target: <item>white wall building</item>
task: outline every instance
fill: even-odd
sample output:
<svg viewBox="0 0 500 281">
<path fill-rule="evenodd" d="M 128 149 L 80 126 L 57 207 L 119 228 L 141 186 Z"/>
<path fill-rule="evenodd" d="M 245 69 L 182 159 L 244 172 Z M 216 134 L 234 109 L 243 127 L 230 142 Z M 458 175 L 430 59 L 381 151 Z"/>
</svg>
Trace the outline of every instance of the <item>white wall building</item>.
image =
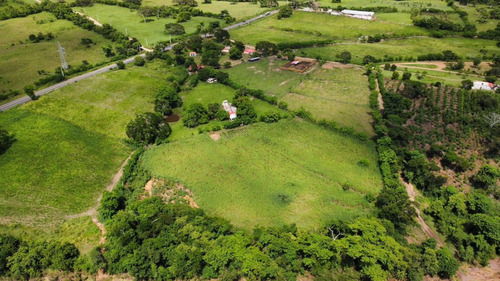
<svg viewBox="0 0 500 281">
<path fill-rule="evenodd" d="M 479 81 L 475 81 L 474 80 L 472 89 L 477 90 L 486 90 L 495 91 L 499 86 L 492 83 Z"/>
<path fill-rule="evenodd" d="M 345 15 L 350 17 L 368 20 L 372 20 L 375 14 L 374 12 L 363 11 L 349 10 L 342 10 L 341 13 Z"/>
</svg>

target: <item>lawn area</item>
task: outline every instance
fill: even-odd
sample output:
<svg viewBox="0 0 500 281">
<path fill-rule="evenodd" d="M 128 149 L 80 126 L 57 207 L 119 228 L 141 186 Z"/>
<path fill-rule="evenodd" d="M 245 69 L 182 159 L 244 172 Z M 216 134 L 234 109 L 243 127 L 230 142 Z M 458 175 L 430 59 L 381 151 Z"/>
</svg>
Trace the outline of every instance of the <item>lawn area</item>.
<svg viewBox="0 0 500 281">
<path fill-rule="evenodd" d="M 278 20 L 276 15 L 231 31 L 232 38 L 246 43 L 255 44 L 259 41 L 266 40 L 276 43 L 285 42 L 300 42 L 314 40 L 324 40 L 328 39 L 337 40 L 341 40 L 348 39 L 355 40 L 362 36 L 381 34 L 385 34 L 391 36 L 404 36 L 427 35 L 427 31 L 421 28 L 407 25 L 388 22 L 376 21 L 370 21 L 340 16 L 334 16 L 322 13 L 300 12 L 297 11 L 289 18 Z"/>
<path fill-rule="evenodd" d="M 290 71 L 278 69 L 286 61 L 264 58 L 258 62 L 250 63 L 243 63 L 227 70 L 233 80 L 246 86 L 252 88 L 264 90 L 266 94 L 277 97 L 282 101 L 287 102 L 291 110 L 297 110 L 302 107 L 312 113 L 313 117 L 336 122 L 340 125 L 373 135 L 369 105 L 369 93 L 366 75 L 363 76 L 364 70 L 356 67 L 352 68 L 317 69 L 309 74 L 300 74 Z"/>
<path fill-rule="evenodd" d="M 382 0 L 342 0 L 341 5 L 344 7 L 352 8 L 375 7 L 396 7 L 400 11 L 409 12 L 413 9 L 434 8 L 444 10 L 452 10 L 452 8 L 447 6 L 447 4 L 445 1 L 437 0 L 412 0 L 404 1 Z M 335 8 L 340 4 L 338 3 L 333 3 L 327 0 L 320 0 L 321 6 L 327 6 Z"/>
<path fill-rule="evenodd" d="M 481 56 L 480 50 L 484 48 L 488 55 L 496 54 L 500 54 L 500 48 L 497 47 L 495 41 L 480 39 L 456 38 L 411 38 L 407 39 L 388 40 L 380 43 L 357 43 L 341 45 L 333 45 L 316 48 L 307 48 L 299 50 L 298 55 L 310 57 L 320 57 L 327 60 L 339 60 L 335 57 L 346 50 L 350 51 L 352 55 L 352 63 L 361 64 L 364 56 L 370 55 L 376 58 L 381 59 L 386 55 L 394 57 L 401 57 L 405 60 L 410 57 L 415 58 L 420 55 L 431 53 L 439 53 L 446 50 L 450 50 L 465 58 Z"/>
<path fill-rule="evenodd" d="M 67 62 L 71 65 L 81 64 L 84 59 L 93 64 L 107 60 L 101 47 L 112 42 L 99 35 L 90 31 L 80 28 L 65 20 L 56 20 L 52 14 L 44 12 L 22 18 L 18 18 L 6 20 L 0 22 L 0 48 L 3 50 L 0 53 L 0 93 L 8 91 L 12 89 L 22 90 L 24 86 L 33 83 L 42 77 L 38 73 L 39 70 L 44 70 L 48 72 L 52 72 L 61 65 L 59 54 L 57 53 L 58 41 L 65 49 Z M 33 43 L 27 39 L 30 34 L 38 34 L 39 32 L 46 33 L 51 32 L 55 38 L 49 41 L 42 41 L 38 43 Z M 96 43 L 88 48 L 80 43 L 82 38 L 89 38 Z"/>
<path fill-rule="evenodd" d="M 270 8 L 261 8 L 259 3 L 241 2 L 218 1 L 214 1 L 210 4 L 202 4 L 202 1 L 198 1 L 199 5 L 195 8 L 202 10 L 204 12 L 209 12 L 218 14 L 223 10 L 227 10 L 231 16 L 236 18 L 236 20 L 240 20 L 253 17 L 257 15 L 262 14 Z M 287 2 L 281 1 L 278 3 L 281 5 Z"/>
<path fill-rule="evenodd" d="M 481 4 L 463 6 L 456 3 L 460 9 L 464 10 L 468 14 L 468 18 L 470 22 L 476 25 L 478 32 L 489 30 L 494 30 L 500 21 L 497 19 L 493 19 L 489 18 L 489 14 L 492 9 L 490 9 L 490 6 Z M 479 20 L 484 18 L 484 21 Z"/>
<path fill-rule="evenodd" d="M 152 103 L 158 87 L 164 77 L 165 70 L 161 71 L 155 69 L 156 64 L 152 63 L 144 68 L 133 68 L 121 71 L 114 71 L 76 83 L 42 97 L 38 100 L 0 114 L 0 125 L 16 136 L 17 140 L 7 152 L 0 156 L 0 192 L 3 196 L 0 200 L 0 224 L 21 223 L 19 224 L 44 228 L 57 225 L 68 215 L 83 212 L 91 206 L 109 183 L 121 164 L 132 150 L 123 143 L 126 124 L 138 113 L 152 110 Z"/>
<path fill-rule="evenodd" d="M 418 69 L 407 67 L 407 70 L 412 73 L 411 80 L 418 81 L 425 83 L 430 83 L 441 82 L 442 84 L 449 85 L 457 87 L 461 87 L 461 81 L 468 79 L 474 81 L 480 80 L 484 80 L 484 76 L 469 75 L 463 74 L 446 72 L 438 71 L 433 71 L 432 69 L 426 70 Z M 383 71 L 384 77 L 388 78 L 392 77 L 392 71 Z M 402 75 L 404 69 L 399 68 L 397 71 Z M 417 78 L 420 73 L 423 77 L 420 79 Z"/>
<path fill-rule="evenodd" d="M 251 229 L 256 226 L 279 226 L 283 224 L 296 223 L 299 227 L 309 229 L 321 227 L 325 223 L 333 219 L 341 219 L 348 220 L 361 215 L 369 214 L 373 207 L 363 198 L 365 194 L 376 195 L 382 186 L 375 149 L 370 145 L 326 130 L 306 122 L 294 120 L 283 121 L 272 124 L 259 123 L 240 129 L 223 132 L 220 140 L 215 142 L 206 134 L 201 134 L 192 138 L 155 147 L 147 151 L 142 158 L 142 165 L 155 177 L 176 179 L 193 192 L 195 201 L 210 214 L 224 217 L 240 228 Z M 368 167 L 362 167 L 356 163 L 365 158 L 369 163 Z M 352 187 L 345 192 L 342 187 L 346 183 Z"/>
<path fill-rule="evenodd" d="M 143 17 L 138 14 L 137 11 L 122 7 L 98 4 L 95 4 L 91 7 L 79 8 L 75 8 L 75 10 L 83 13 L 95 19 L 101 23 L 107 23 L 118 29 L 120 31 L 138 39 L 145 46 L 151 47 L 156 43 L 160 41 L 168 41 L 170 36 L 165 33 L 165 24 L 170 23 L 175 23 L 177 20 L 170 18 L 160 18 L 152 17 L 146 18 L 151 21 L 144 23 Z M 184 26 L 186 34 L 195 33 L 199 23 L 204 22 L 207 26 L 209 22 L 218 21 L 217 19 L 205 17 L 193 17 L 188 21 L 180 24 Z M 176 36 L 172 36 L 174 39 Z"/>
</svg>

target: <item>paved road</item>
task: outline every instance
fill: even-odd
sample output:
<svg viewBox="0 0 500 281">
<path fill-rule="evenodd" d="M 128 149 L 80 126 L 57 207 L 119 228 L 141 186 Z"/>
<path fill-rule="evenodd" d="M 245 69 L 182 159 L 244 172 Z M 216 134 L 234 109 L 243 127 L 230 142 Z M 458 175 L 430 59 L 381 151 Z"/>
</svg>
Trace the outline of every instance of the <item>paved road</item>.
<svg viewBox="0 0 500 281">
<path fill-rule="evenodd" d="M 115 63 L 90 72 L 80 75 L 43 89 L 36 92 L 35 93 L 36 96 L 41 96 L 66 86 L 77 82 L 97 75 L 103 73 L 107 72 L 117 67 Z M 232 29 L 240 27 L 258 20 L 278 13 L 278 9 L 259 16 L 253 18 L 224 28 L 224 29 L 228 31 Z M 0 106 L 0 112 L 5 111 L 18 105 L 24 104 L 32 100 L 29 97 L 25 96 Z M 126 64 L 132 63 L 134 60 L 134 56 L 123 61 Z M 170 51 L 175 44 L 167 46 L 163 51 Z M 210 35 L 205 34 L 201 36 L 204 38 Z M 151 51 L 148 49 L 143 48 L 145 51 Z M 141 54 L 142 57 L 145 57 L 145 54 Z"/>
</svg>

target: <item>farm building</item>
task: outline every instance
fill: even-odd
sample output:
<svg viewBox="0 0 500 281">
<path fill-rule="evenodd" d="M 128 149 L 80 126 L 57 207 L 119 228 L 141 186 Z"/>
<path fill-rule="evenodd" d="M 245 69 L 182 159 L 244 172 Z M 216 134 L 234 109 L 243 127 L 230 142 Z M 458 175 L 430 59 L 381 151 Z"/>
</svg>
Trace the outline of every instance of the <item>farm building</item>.
<svg viewBox="0 0 500 281">
<path fill-rule="evenodd" d="M 229 119 L 232 120 L 236 119 L 237 117 L 237 113 L 236 115 L 237 108 L 233 106 L 226 100 L 225 99 L 222 103 L 224 110 L 229 113 Z"/>
<path fill-rule="evenodd" d="M 372 20 L 375 13 L 373 12 L 362 11 L 350 10 L 342 10 L 341 12 L 343 15 L 355 18 L 370 20 Z"/>
<path fill-rule="evenodd" d="M 494 91 L 499 88 L 499 85 L 493 84 L 493 83 L 478 81 L 474 81 L 472 89 L 477 90 L 487 90 Z"/>
<path fill-rule="evenodd" d="M 244 54 L 248 54 L 251 55 L 255 53 L 257 51 L 254 49 L 245 49 L 244 52 Z"/>
<path fill-rule="evenodd" d="M 225 53 L 229 53 L 229 52 L 231 48 L 230 46 L 226 46 L 221 52 Z"/>
<path fill-rule="evenodd" d="M 191 57 L 197 57 L 197 53 L 195 52 L 190 52 L 189 55 Z"/>
</svg>

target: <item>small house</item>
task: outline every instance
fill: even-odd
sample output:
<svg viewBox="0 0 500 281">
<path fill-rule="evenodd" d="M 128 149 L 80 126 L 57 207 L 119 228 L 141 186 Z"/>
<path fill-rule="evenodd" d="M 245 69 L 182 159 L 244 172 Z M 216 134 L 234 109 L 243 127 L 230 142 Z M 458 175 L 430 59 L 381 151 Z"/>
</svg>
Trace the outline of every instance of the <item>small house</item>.
<svg viewBox="0 0 500 281">
<path fill-rule="evenodd" d="M 230 46 L 226 46 L 222 51 L 222 53 L 229 53 L 229 52 L 231 48 Z"/>
<path fill-rule="evenodd" d="M 206 80 L 208 81 L 206 82 L 211 84 L 216 82 L 218 81 L 214 78 L 209 78 Z"/>
<path fill-rule="evenodd" d="M 237 108 L 233 106 L 226 100 L 225 99 L 222 103 L 224 110 L 229 113 L 229 118 L 231 121 L 237 118 Z"/>
<path fill-rule="evenodd" d="M 496 85 L 492 83 L 479 81 L 475 81 L 474 80 L 472 89 L 477 90 L 482 90 L 497 91 L 495 90 L 499 88 L 499 85 Z"/>
<path fill-rule="evenodd" d="M 362 11 L 353 10 L 349 10 L 345 9 L 347 10 L 342 10 L 341 12 L 343 15 L 355 18 L 368 20 L 372 20 L 374 16 L 375 13 L 374 12 Z"/>
<path fill-rule="evenodd" d="M 190 52 L 189 55 L 191 57 L 197 57 L 197 53 L 195 52 Z"/>
</svg>

